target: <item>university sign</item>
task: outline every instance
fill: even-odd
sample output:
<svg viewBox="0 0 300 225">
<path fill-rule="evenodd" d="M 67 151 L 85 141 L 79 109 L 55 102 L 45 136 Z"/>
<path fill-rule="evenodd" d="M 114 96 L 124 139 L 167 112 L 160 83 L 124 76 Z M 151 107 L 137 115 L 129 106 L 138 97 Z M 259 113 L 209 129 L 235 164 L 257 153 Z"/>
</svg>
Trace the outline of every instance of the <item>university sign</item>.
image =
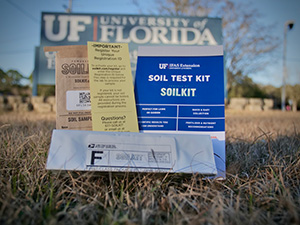
<svg viewBox="0 0 300 225">
<path fill-rule="evenodd" d="M 135 72 L 138 46 L 145 45 L 152 45 L 156 46 L 169 45 L 222 45 L 222 23 L 220 18 L 194 17 L 164 16 L 128 15 L 90 14 L 80 14 L 50 13 L 42 13 L 41 36 L 41 41 L 40 46 L 36 50 L 36 54 L 34 80 L 34 87 L 38 84 L 55 84 L 54 66 L 55 53 L 48 52 L 44 53 L 43 46 L 74 45 L 86 45 L 87 41 L 110 42 L 129 43 L 129 47 L 132 71 L 134 76 Z"/>
<path fill-rule="evenodd" d="M 78 42 L 87 41 L 87 39 L 93 39 L 94 41 L 107 42 L 124 42 L 128 43 L 132 42 L 138 44 L 166 44 L 199 45 L 204 45 L 206 41 L 209 44 L 214 45 L 218 44 L 210 29 L 205 25 L 208 23 L 208 19 L 199 20 L 199 18 L 193 20 L 190 18 L 172 18 L 144 16 L 127 16 L 123 15 L 119 16 L 105 15 L 55 15 L 43 14 L 43 26 L 42 41 L 43 43 L 50 42 Z"/>
</svg>

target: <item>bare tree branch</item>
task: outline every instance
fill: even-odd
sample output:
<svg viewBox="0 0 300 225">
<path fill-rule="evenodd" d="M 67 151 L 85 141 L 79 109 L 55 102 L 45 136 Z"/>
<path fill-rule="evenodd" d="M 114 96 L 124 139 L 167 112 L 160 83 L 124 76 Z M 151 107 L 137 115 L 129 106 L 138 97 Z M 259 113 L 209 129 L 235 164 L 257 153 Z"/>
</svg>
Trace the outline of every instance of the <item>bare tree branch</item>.
<svg viewBox="0 0 300 225">
<path fill-rule="evenodd" d="M 249 4 L 242 2 L 238 2 L 231 0 L 156 0 L 160 14 L 165 15 L 188 16 L 200 16 L 221 17 L 223 22 L 224 51 L 226 52 L 226 64 L 227 68 L 228 84 L 227 88 L 230 89 L 232 84 L 237 77 L 251 74 L 252 73 L 263 70 L 270 61 L 270 56 L 279 45 L 279 39 L 277 36 L 273 36 L 274 25 L 265 25 L 261 23 L 262 16 Z"/>
</svg>

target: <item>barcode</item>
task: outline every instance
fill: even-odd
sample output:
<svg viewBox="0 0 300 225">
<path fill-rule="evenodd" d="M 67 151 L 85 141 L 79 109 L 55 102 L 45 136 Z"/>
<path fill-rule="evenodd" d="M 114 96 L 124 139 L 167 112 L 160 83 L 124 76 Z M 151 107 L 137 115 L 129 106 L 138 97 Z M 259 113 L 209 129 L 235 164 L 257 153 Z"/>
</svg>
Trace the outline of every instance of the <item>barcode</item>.
<svg viewBox="0 0 300 225">
<path fill-rule="evenodd" d="M 79 103 L 90 103 L 90 92 L 79 92 Z"/>
<path fill-rule="evenodd" d="M 152 153 L 148 153 L 148 162 L 150 162 L 155 163 L 153 162 L 160 163 L 170 163 L 170 153 L 168 152 L 150 152 Z"/>
</svg>

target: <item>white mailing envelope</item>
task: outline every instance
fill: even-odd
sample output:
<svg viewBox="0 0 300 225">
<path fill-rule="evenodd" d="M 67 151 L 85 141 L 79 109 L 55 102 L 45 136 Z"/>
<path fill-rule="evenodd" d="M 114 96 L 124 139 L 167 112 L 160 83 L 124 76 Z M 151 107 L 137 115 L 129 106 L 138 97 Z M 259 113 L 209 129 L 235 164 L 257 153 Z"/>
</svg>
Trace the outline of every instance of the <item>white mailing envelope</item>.
<svg viewBox="0 0 300 225">
<path fill-rule="evenodd" d="M 139 172 L 160 172 L 183 173 L 198 173 L 206 175 L 216 175 L 217 171 L 214 158 L 212 143 L 210 135 L 188 134 L 162 134 L 118 132 L 103 132 L 76 130 L 53 130 L 46 168 L 49 170 L 67 170 L 90 171 L 113 171 L 118 172 L 122 171 Z"/>
</svg>

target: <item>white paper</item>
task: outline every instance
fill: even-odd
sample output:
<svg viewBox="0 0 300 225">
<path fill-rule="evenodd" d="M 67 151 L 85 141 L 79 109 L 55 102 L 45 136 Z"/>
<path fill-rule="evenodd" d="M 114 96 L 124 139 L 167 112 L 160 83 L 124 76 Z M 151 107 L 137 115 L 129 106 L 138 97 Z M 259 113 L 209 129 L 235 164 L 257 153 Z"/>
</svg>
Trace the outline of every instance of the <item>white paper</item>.
<svg viewBox="0 0 300 225">
<path fill-rule="evenodd" d="M 209 135 L 162 134 L 114 132 L 102 132 L 71 130 L 54 130 L 53 133 L 47 163 L 47 170 L 72 170 L 87 171 L 91 170 L 98 171 L 121 171 L 144 172 L 199 173 L 207 175 L 215 175 L 217 172 L 213 152 L 212 143 Z"/>
<path fill-rule="evenodd" d="M 90 93 L 90 91 L 88 90 L 80 90 L 78 91 L 67 91 L 66 94 L 66 109 L 69 110 L 91 110 Z"/>
<path fill-rule="evenodd" d="M 88 139 L 88 147 L 86 151 L 86 170 L 92 170 L 105 171 L 109 170 L 114 171 L 118 171 L 121 169 L 133 168 L 136 170 L 143 169 L 141 170 L 151 169 L 149 170 L 172 171 L 176 161 L 176 147 L 174 138 L 170 137 L 162 137 L 136 136 L 132 135 L 128 136 L 114 136 L 102 134 L 90 135 Z"/>
</svg>

